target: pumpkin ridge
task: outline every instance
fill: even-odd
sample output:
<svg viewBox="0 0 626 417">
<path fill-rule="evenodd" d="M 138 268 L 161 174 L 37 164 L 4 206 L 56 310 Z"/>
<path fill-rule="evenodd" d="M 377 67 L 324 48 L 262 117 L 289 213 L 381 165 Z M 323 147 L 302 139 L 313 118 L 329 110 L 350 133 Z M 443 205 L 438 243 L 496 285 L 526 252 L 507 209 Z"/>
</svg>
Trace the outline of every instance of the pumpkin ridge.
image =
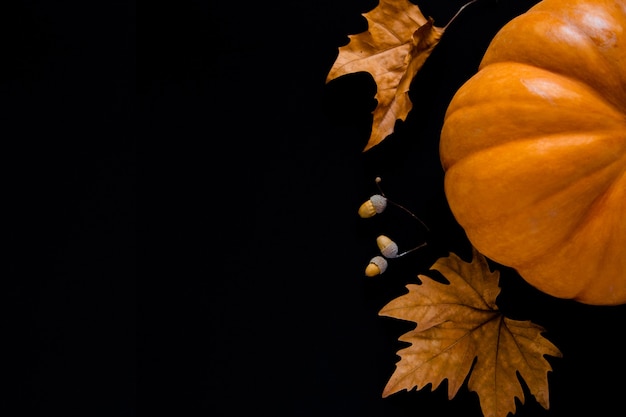
<svg viewBox="0 0 626 417">
<path fill-rule="evenodd" d="M 568 134 L 570 130 L 594 132 L 603 127 L 617 131 L 626 130 L 626 114 L 609 101 L 593 88 L 574 78 L 552 72 L 523 63 L 509 62 L 498 62 L 478 72 L 475 78 L 465 84 L 451 103 L 445 116 L 442 130 L 440 154 L 445 170 L 469 154 L 479 149 L 490 147 L 495 143 L 502 144 L 512 142 L 531 135 L 538 136 L 549 134 Z M 546 102 L 552 103 L 550 88 L 555 82 L 576 93 L 568 97 L 559 97 L 559 101 L 549 108 L 549 119 L 542 105 Z M 500 85 L 509 81 L 510 76 L 516 85 L 514 91 L 501 89 L 487 92 L 476 91 L 475 83 L 496 83 Z M 495 117 L 502 112 L 513 115 L 503 119 L 497 124 L 482 124 L 482 120 L 488 117 Z M 581 118 L 581 106 L 584 102 L 586 114 Z M 543 80 L 558 77 L 549 84 L 544 84 Z M 535 118 L 542 119 L 539 131 Z M 566 126 L 560 120 L 571 120 Z M 462 135 L 468 138 L 461 142 Z M 469 125 L 473 130 L 465 130 Z M 509 76 L 504 73 L 514 73 Z"/>
<path fill-rule="evenodd" d="M 597 43 L 602 39 L 595 39 L 589 32 L 590 28 L 582 22 L 578 22 L 580 15 L 589 10 L 586 3 L 599 3 L 572 1 L 572 6 L 551 6 L 543 0 L 528 11 L 510 21 L 492 40 L 480 64 L 479 69 L 501 62 L 518 62 L 548 70 L 553 73 L 577 79 L 596 90 L 622 112 L 626 112 L 626 82 L 620 66 L 623 61 L 626 65 L 626 58 L 623 53 L 618 57 L 613 56 Z M 618 49 L 624 50 L 625 34 L 623 30 L 618 32 L 612 32 Z M 626 17 L 618 10 L 612 18 L 617 27 Z M 542 47 L 535 47 L 541 41 Z"/>
<path fill-rule="evenodd" d="M 497 211 L 489 213 L 485 210 L 474 211 L 469 204 L 463 212 L 458 210 L 457 202 L 464 200 L 463 195 L 455 192 L 448 186 L 446 190 L 453 213 L 465 227 L 468 235 L 484 253 L 500 263 L 508 264 L 499 257 L 493 255 L 504 250 L 512 245 L 525 245 L 532 242 L 523 237 L 530 237 L 534 242 L 539 235 L 523 232 L 524 228 L 516 219 L 532 216 L 533 208 L 537 210 L 536 218 L 545 225 L 545 215 L 553 208 L 559 212 L 560 216 L 575 219 L 580 215 L 586 215 L 600 194 L 604 192 L 607 184 L 619 177 L 623 171 L 624 157 L 619 157 L 607 163 L 600 160 L 584 171 L 572 171 L 576 176 L 574 181 L 571 176 L 566 176 L 556 185 L 550 184 L 550 189 L 541 189 L 541 194 L 537 194 L 521 204 L 513 206 L 509 204 L 506 212 Z M 563 205 L 563 197 L 580 188 L 582 180 L 588 184 L 582 188 L 596 190 L 600 188 L 584 206 L 580 206 L 575 212 L 567 213 Z M 456 166 L 449 169 L 451 177 L 467 171 L 467 164 L 473 164 L 492 159 L 492 156 L 500 153 L 497 149 L 491 148 L 476 152 L 466 158 Z M 576 228 L 576 223 L 572 223 L 559 234 L 554 234 L 550 240 L 544 240 L 541 248 L 533 246 L 534 250 L 524 249 L 527 256 L 533 253 L 529 258 L 533 259 L 541 253 L 554 250 L 555 245 L 568 239 L 571 230 Z M 483 186 L 469 193 L 482 195 L 491 200 L 497 201 L 501 199 L 508 201 L 516 197 L 507 189 L 499 191 Z M 501 241 L 498 237 L 500 230 L 509 229 L 516 224 L 520 225 L 516 230 L 520 230 L 521 243 L 516 240 Z M 488 246 L 493 250 L 484 250 L 486 246 L 484 241 L 476 240 L 476 234 L 482 235 L 487 230 L 491 230 Z M 470 182 L 476 184 L 484 183 L 489 180 L 473 177 Z M 500 177 L 497 173 L 491 173 L 490 178 Z M 531 139 L 526 141 L 516 141 L 516 145 L 525 142 L 532 142 Z M 452 183 L 458 183 L 453 178 Z M 486 189 L 488 194 L 484 194 Z"/>
<path fill-rule="evenodd" d="M 480 141 L 479 143 L 469 141 L 465 146 L 469 148 L 464 153 L 453 160 L 448 159 L 444 160 L 444 168 L 448 168 L 466 157 L 467 153 L 474 153 L 507 145 L 513 142 L 518 142 L 527 140 L 532 141 L 544 138 L 555 137 L 583 132 L 599 136 L 616 132 L 621 126 L 626 132 L 626 115 L 619 114 L 619 118 L 613 118 L 615 122 L 615 128 L 593 129 L 602 122 L 606 124 L 607 117 L 606 112 L 594 109 L 585 115 L 585 119 L 590 119 L 589 115 L 598 116 L 595 120 L 585 125 L 581 118 L 574 119 L 581 124 L 567 126 L 567 130 L 556 130 L 549 132 L 532 132 L 533 128 L 529 126 L 527 131 L 521 129 L 517 126 L 527 127 L 518 118 L 503 122 L 499 125 L 499 129 L 506 130 L 501 124 L 506 122 L 510 128 L 515 128 L 515 134 L 507 134 L 505 138 L 497 137 L 491 142 Z M 449 127 L 454 121 L 455 116 L 466 120 L 471 119 L 474 113 L 479 118 L 489 107 L 502 107 L 505 103 L 507 112 L 514 112 L 518 114 L 537 107 L 536 103 L 517 102 L 511 103 L 504 99 L 491 102 L 471 104 L 464 108 L 462 115 L 458 115 L 454 112 L 450 113 L 446 119 Z M 554 119 L 570 116 L 578 116 L 580 112 L 576 109 L 563 107 L 554 110 Z M 525 118 L 531 119 L 533 114 L 527 114 Z M 554 124 L 547 127 L 552 128 Z M 489 136 L 483 134 L 479 136 Z"/>
<path fill-rule="evenodd" d="M 593 291 L 593 287 L 577 286 L 578 290 L 574 293 L 567 278 L 559 278 L 555 277 L 550 281 L 540 281 L 541 290 L 561 298 L 573 299 L 583 303 L 611 305 L 623 304 L 626 291 L 626 285 L 617 281 L 617 294 L 613 294 L 604 297 L 601 303 L 597 302 L 599 295 L 590 295 Z M 584 218 L 580 223 L 580 228 L 571 228 L 572 232 L 565 241 L 574 241 L 575 237 L 582 237 L 588 231 L 584 229 L 585 224 L 593 222 L 593 207 L 597 207 L 609 194 L 611 189 L 616 189 L 626 184 L 626 169 L 622 169 L 614 183 L 608 185 L 604 191 L 594 201 L 590 209 L 586 211 Z M 551 251 L 546 251 L 542 254 L 526 261 L 510 266 L 519 271 L 536 270 L 538 266 L 546 264 L 554 259 L 554 254 L 563 249 L 557 247 L 557 252 Z M 610 251 L 602 250 L 589 257 L 583 257 L 586 261 L 593 262 L 594 270 L 603 271 L 602 265 L 613 262 Z M 607 278 L 601 275 L 593 276 L 588 275 L 583 278 L 589 283 Z M 527 280 L 533 285 L 537 285 L 534 273 L 532 278 Z M 619 231 L 611 234 L 619 238 Z M 619 279 L 614 276 L 607 279 Z M 626 253 L 626 247 L 621 249 Z"/>
<path fill-rule="evenodd" d="M 563 241 L 570 241 L 577 235 L 582 233 L 584 226 L 592 220 L 592 216 L 597 214 L 595 209 L 601 201 L 603 201 L 609 191 L 616 186 L 617 181 L 612 178 L 613 182 L 609 181 L 593 200 L 588 203 L 587 208 L 582 216 L 578 220 L 578 221 L 569 228 L 569 233 L 563 236 Z M 616 176 L 618 179 L 624 176 L 626 170 L 622 169 Z M 611 165 L 607 165 L 600 171 L 608 170 Z M 563 192 L 567 192 L 567 188 L 555 193 L 558 194 Z M 570 187 L 574 187 L 577 184 L 573 183 Z M 546 256 L 552 256 L 550 251 L 550 255 L 543 255 Z M 580 181 L 585 178 L 579 178 Z M 620 162 L 618 160 L 613 163 Z"/>
<path fill-rule="evenodd" d="M 495 143 L 489 146 L 474 150 L 471 155 L 460 158 L 456 164 L 462 164 L 467 160 L 482 158 L 487 154 L 491 153 L 496 154 L 505 153 L 504 149 L 511 146 L 513 144 L 522 146 L 531 144 L 540 141 L 544 141 L 547 143 L 568 141 L 572 141 L 572 138 L 581 137 L 580 146 L 586 143 L 592 142 L 595 144 L 606 139 L 610 139 L 613 136 L 614 130 L 605 130 L 601 131 L 589 132 L 588 136 L 581 132 L 567 131 L 555 132 L 548 135 L 539 133 L 533 136 L 527 136 L 522 139 L 517 139 L 511 142 L 507 142 Z M 595 165 L 584 170 L 578 170 L 572 173 L 576 177 L 568 176 L 566 188 L 559 184 L 554 185 L 552 189 L 546 190 L 545 194 L 554 195 L 566 191 L 570 187 L 575 187 L 578 181 L 584 180 L 595 173 L 601 173 L 611 168 L 616 164 L 621 163 L 622 166 L 626 166 L 626 154 L 620 155 L 617 151 L 626 152 L 626 141 L 624 141 L 624 146 L 615 150 L 616 158 L 609 162 L 598 161 Z M 544 200 L 541 198 L 533 202 L 533 204 Z M 448 169 L 452 168 L 455 164 L 451 164 Z M 574 148 L 577 145 L 569 145 Z M 553 137 L 558 140 L 552 140 Z M 610 177 L 609 181 L 614 179 Z M 618 173 L 615 177 L 619 177 Z"/>
</svg>

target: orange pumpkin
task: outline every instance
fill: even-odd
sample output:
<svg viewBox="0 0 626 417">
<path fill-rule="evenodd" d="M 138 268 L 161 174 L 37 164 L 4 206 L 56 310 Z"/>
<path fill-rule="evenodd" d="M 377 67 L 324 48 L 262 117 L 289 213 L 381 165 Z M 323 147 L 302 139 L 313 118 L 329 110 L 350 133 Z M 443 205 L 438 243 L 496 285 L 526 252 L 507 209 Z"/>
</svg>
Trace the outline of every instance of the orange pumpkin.
<svg viewBox="0 0 626 417">
<path fill-rule="evenodd" d="M 626 0 L 543 0 L 505 25 L 492 40 L 481 62 L 478 72 L 459 89 L 449 104 L 441 131 L 440 154 L 445 174 L 445 192 L 451 211 L 476 249 L 496 262 L 516 269 L 523 279 L 544 293 L 593 305 L 614 305 L 626 303 Z"/>
</svg>

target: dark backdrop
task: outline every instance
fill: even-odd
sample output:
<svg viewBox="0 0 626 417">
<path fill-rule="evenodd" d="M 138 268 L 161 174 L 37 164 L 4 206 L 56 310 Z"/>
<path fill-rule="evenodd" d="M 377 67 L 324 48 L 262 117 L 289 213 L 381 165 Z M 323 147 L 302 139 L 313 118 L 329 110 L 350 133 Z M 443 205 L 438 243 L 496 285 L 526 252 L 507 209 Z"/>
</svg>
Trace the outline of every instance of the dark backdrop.
<svg viewBox="0 0 626 417">
<path fill-rule="evenodd" d="M 362 152 L 369 134 L 376 86 L 367 74 L 348 75 L 326 85 L 325 78 L 347 36 L 367 29 L 362 14 L 377 5 L 372 0 L 261 2 L 189 2 L 153 8 L 139 62 L 148 62 L 139 89 L 148 116 L 143 130 L 150 178 L 156 197 L 146 221 L 151 272 L 142 286 L 142 333 L 147 337 L 139 355 L 142 404 L 154 414 L 166 410 L 170 416 L 223 416 L 268 415 L 344 417 L 359 416 L 482 416 L 477 397 L 464 386 L 453 400 L 446 399 L 446 389 L 401 392 L 383 400 L 380 395 L 397 362 L 398 338 L 413 325 L 378 316 L 378 311 L 438 258 L 452 251 L 467 258 L 469 244 L 448 210 L 442 190 L 442 173 L 438 156 L 438 137 L 445 109 L 455 90 L 474 73 L 491 37 L 503 24 L 536 2 L 523 0 L 479 1 L 464 12 L 447 32 L 413 82 L 411 92 L 414 107 L 405 123 L 398 123 L 394 134 L 369 152 Z M 500 308 L 510 318 L 531 321 L 547 328 L 546 336 L 563 351 L 563 359 L 548 358 L 555 371 L 549 374 L 551 409 L 544 411 L 528 393 L 516 416 L 614 415 L 621 408 L 625 365 L 623 335 L 625 307 L 594 307 L 552 298 L 532 289 L 512 271 L 502 267 Z M 406 249 L 428 238 L 429 246 L 394 262 L 383 276 L 366 279 L 362 270 L 377 251 L 374 238 L 384 232 Z M 368 221 L 357 217 L 358 206 L 377 190 L 373 179 L 379 175 L 386 194 L 418 215 L 432 230 L 427 236 L 410 217 L 393 210 Z M 418 5 L 442 27 L 462 5 L 464 0 L 422 0 Z"/>
<path fill-rule="evenodd" d="M 0 297 L 0 341 L 2 345 L 0 415 L 16 417 L 135 416 L 135 132 L 133 128 L 135 101 L 135 1 L 53 1 L 6 1 L 0 3 L 0 127 L 2 147 L 2 235 L 3 243 Z"/>
</svg>

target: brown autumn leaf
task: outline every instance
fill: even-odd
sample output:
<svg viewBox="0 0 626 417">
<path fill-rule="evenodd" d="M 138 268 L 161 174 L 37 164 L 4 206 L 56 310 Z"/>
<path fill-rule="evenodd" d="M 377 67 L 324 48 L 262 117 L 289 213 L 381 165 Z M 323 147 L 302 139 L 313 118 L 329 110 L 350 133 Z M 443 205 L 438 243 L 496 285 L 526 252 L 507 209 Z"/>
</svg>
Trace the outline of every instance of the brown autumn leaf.
<svg viewBox="0 0 626 417">
<path fill-rule="evenodd" d="M 422 285 L 412 284 L 407 285 L 408 293 L 393 300 L 380 310 L 379 315 L 416 322 L 418 326 L 398 339 L 412 345 L 397 351 L 401 359 L 383 391 L 383 398 L 402 390 L 421 389 L 430 383 L 433 391 L 447 378 L 448 384 L 448 398 L 453 399 L 469 373 L 468 389 L 478 394 L 483 415 L 487 417 L 506 417 L 509 412 L 516 413 L 515 397 L 524 403 L 524 393 L 517 372 L 526 383 L 530 392 L 542 407 L 549 409 L 548 383 L 547 374 L 553 369 L 543 355 L 563 357 L 559 349 L 542 336 L 543 328 L 528 321 L 516 321 L 503 316 L 499 311 L 495 301 L 500 291 L 498 284 L 499 271 L 491 272 L 485 258 L 474 249 L 473 262 L 467 263 L 453 253 L 436 261 L 431 268 L 440 272 L 450 283 L 444 284 L 419 274 Z"/>
<path fill-rule="evenodd" d="M 378 144 L 393 132 L 396 120 L 405 120 L 412 107 L 408 92 L 413 79 L 441 38 L 445 29 L 434 26 L 432 18 L 425 18 L 418 7 L 407 0 L 380 0 L 378 6 L 371 11 L 363 14 L 368 23 L 367 31 L 354 35 L 350 35 L 348 44 L 339 48 L 339 53 L 327 77 L 326 82 L 347 74 L 366 71 L 372 75 L 377 86 L 376 98 L 378 103 L 373 113 L 373 123 L 370 137 L 364 151 Z"/>
</svg>

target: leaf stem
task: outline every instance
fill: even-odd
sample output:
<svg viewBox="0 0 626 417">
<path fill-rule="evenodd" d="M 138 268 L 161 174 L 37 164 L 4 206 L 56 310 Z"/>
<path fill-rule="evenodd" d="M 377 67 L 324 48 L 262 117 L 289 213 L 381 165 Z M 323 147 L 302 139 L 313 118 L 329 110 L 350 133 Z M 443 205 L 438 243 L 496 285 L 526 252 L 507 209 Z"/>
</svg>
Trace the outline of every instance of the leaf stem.
<svg viewBox="0 0 626 417">
<path fill-rule="evenodd" d="M 465 8 L 474 3 L 478 1 L 479 0 L 472 0 L 462 6 L 450 20 L 443 28 L 444 31 L 448 28 L 453 21 L 458 17 Z"/>
</svg>

